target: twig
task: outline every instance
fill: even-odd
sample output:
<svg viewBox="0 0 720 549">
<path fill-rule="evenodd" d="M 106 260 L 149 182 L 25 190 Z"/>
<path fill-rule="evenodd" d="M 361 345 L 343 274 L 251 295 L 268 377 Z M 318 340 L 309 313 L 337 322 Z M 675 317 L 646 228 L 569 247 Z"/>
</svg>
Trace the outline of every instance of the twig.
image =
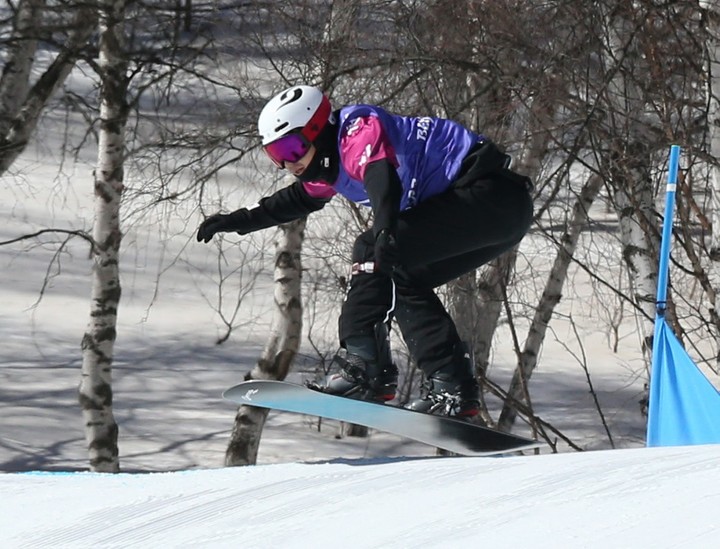
<svg viewBox="0 0 720 549">
<path fill-rule="evenodd" d="M 32 239 L 47 233 L 56 233 L 65 234 L 71 236 L 79 236 L 88 242 L 91 246 L 93 253 L 95 250 L 96 244 L 94 240 L 87 232 L 80 230 L 50 229 L 44 229 L 34 233 L 25 235 L 5 241 L 0 241 L 0 246 L 12 244 L 25 240 Z"/>
<path fill-rule="evenodd" d="M 522 416 L 526 416 L 525 421 L 537 427 L 543 439 L 556 451 L 556 443 L 551 440 L 549 435 L 545 431 L 545 429 L 549 430 L 566 443 L 572 448 L 578 451 L 583 451 L 583 449 L 573 442 L 559 430 L 530 411 L 526 405 L 522 402 L 509 396 L 502 388 L 487 378 L 483 377 L 480 382 L 486 387 L 496 396 L 505 401 L 509 401 Z"/>
</svg>

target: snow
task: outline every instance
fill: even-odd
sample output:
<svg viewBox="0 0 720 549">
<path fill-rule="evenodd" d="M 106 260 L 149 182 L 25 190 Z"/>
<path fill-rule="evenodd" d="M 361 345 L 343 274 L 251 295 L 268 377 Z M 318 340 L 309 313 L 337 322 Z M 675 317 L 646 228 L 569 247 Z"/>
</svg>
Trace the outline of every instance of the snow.
<svg viewBox="0 0 720 549">
<path fill-rule="evenodd" d="M 431 458 L 357 459 L 148 474 L 32 473 L 0 475 L 0 529 L 4 547 L 348 547 L 468 547 L 519 548 L 598 547 L 708 548 L 719 546 L 717 509 L 720 504 L 720 446 L 618 450 L 502 458 Z"/>
</svg>

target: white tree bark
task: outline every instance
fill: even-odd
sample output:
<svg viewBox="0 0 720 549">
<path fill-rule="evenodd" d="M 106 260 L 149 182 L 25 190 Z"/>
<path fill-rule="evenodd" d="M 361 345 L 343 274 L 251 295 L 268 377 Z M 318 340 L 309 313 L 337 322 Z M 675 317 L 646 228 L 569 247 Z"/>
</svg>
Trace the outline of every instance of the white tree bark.
<svg viewBox="0 0 720 549">
<path fill-rule="evenodd" d="M 478 320 L 478 330 L 474 350 L 478 373 L 484 375 L 489 365 L 492 341 L 503 307 L 503 293 L 516 262 L 517 249 L 513 249 L 505 257 L 493 262 L 483 273 L 478 285 L 481 298 L 480 309 L 477 314 Z M 551 134 L 547 129 L 552 127 L 557 111 L 557 102 L 549 98 L 537 97 L 530 106 L 529 123 L 522 140 L 513 168 L 535 180 L 540 173 L 542 160 L 547 155 Z"/>
<path fill-rule="evenodd" d="M 280 227 L 283 232 L 276 245 L 275 292 L 276 307 L 272 323 L 271 335 L 261 358 L 245 379 L 285 379 L 299 347 L 302 327 L 301 280 L 301 254 L 305 225 L 305 218 Z M 255 464 L 263 426 L 268 412 L 263 409 L 241 406 L 237 413 L 225 459 L 226 466 Z M 332 69 L 332 59 L 343 41 L 348 38 L 359 4 L 357 0 L 337 0 L 333 2 L 331 14 L 324 32 L 324 41 L 329 50 L 324 66 L 319 63 L 315 70 L 321 80 L 325 80 Z"/>
<path fill-rule="evenodd" d="M 461 338 L 471 343 L 474 354 L 476 375 L 482 380 L 486 376 L 490 363 L 493 339 L 503 310 L 504 295 L 517 260 L 518 246 L 490 263 L 477 273 L 470 273 L 453 282 L 450 287 L 450 311 L 456 322 Z M 535 179 L 540 172 L 542 160 L 547 154 L 551 134 L 547 129 L 553 127 L 553 120 L 557 112 L 557 97 L 552 100 L 537 97 L 529 106 L 529 123 L 523 134 L 516 139 L 521 143 L 512 165 L 519 173 L 526 174 Z M 489 413 L 483 406 L 481 413 L 483 421 L 488 425 L 495 424 Z"/>
<path fill-rule="evenodd" d="M 82 409 L 91 470 L 101 472 L 119 472 L 118 444 L 118 428 L 112 412 L 112 363 L 116 329 L 117 312 L 121 291 L 119 275 L 119 253 L 122 236 L 120 228 L 120 206 L 123 189 L 123 170 L 125 142 L 124 136 L 128 110 L 126 102 L 127 80 L 126 74 L 127 64 L 123 52 L 124 0 L 107 0 L 99 2 L 100 24 L 100 45 L 98 62 L 102 84 L 97 168 L 95 172 L 95 216 L 93 230 L 94 247 L 92 251 L 93 273 L 90 319 L 82 343 L 83 357 L 79 399 Z"/>
<path fill-rule="evenodd" d="M 33 57 L 36 47 L 35 40 L 27 39 L 28 28 L 40 25 L 41 11 L 45 3 L 38 0 L 25 0 L 19 5 L 18 18 L 14 35 L 16 46 L 8 53 L 9 57 L 0 80 L 0 175 L 2 175 L 22 152 L 38 124 L 42 110 L 50 98 L 66 79 L 74 66 L 79 49 L 85 44 L 95 29 L 96 11 L 91 4 L 73 7 L 74 13 L 67 39 L 63 47 L 50 65 L 30 87 Z"/>
<path fill-rule="evenodd" d="M 16 115 L 27 95 L 30 85 L 30 77 L 38 42 L 32 30 L 40 26 L 40 18 L 46 2 L 42 0 L 21 0 L 17 6 L 13 33 L 9 41 L 9 46 L 6 52 L 6 60 L 0 79 L 0 136 L 5 136 L 10 128 L 12 120 Z"/>
<path fill-rule="evenodd" d="M 706 46 L 708 56 L 707 67 L 708 78 L 707 87 L 709 154 L 716 162 L 720 162 L 720 5 L 717 0 L 706 0 L 700 2 L 701 8 L 705 10 L 708 40 Z M 716 314 L 720 314 L 720 167 L 715 163 L 709 167 L 712 174 L 711 201 L 711 210 L 712 230 L 710 238 L 710 258 L 714 261 L 710 267 L 710 274 L 716 297 L 713 304 Z M 720 349 L 720 331 L 716 331 L 716 348 Z M 720 368 L 720 353 L 717 353 L 716 365 Z"/>
<path fill-rule="evenodd" d="M 301 252 L 306 222 L 305 218 L 280 226 L 281 231 L 275 245 L 276 259 L 274 274 L 274 290 L 275 312 L 272 319 L 270 336 L 263 352 L 256 366 L 247 375 L 244 379 L 268 379 L 281 380 L 285 378 L 299 348 L 302 327 L 301 279 L 302 275 Z M 238 410 L 225 457 L 225 466 L 255 465 L 263 426 L 268 414 L 268 409 L 246 406 L 241 406 Z"/>
<path fill-rule="evenodd" d="M 583 187 L 560 241 L 560 246 L 528 333 L 518 366 L 514 374 L 508 392 L 508 397 L 502 409 L 498 423 L 498 429 L 509 432 L 512 428 L 518 412 L 512 402 L 526 400 L 528 383 L 537 363 L 537 358 L 554 310 L 560 301 L 569 266 L 576 249 L 581 234 L 587 223 L 589 209 L 602 187 L 603 179 L 598 175 L 592 175 Z"/>
<path fill-rule="evenodd" d="M 660 241 L 652 236 L 657 230 L 654 214 L 654 198 L 645 169 L 639 168 L 616 175 L 624 180 L 614 187 L 614 194 L 619 222 L 622 253 L 628 272 L 635 304 L 642 313 L 638 315 L 638 323 L 641 329 L 646 350 L 649 354 L 651 347 L 649 343 L 653 334 L 657 285 L 657 252 Z"/>
<path fill-rule="evenodd" d="M 613 142 L 610 158 L 605 159 L 613 188 L 616 209 L 619 220 L 622 251 L 628 271 L 635 304 L 639 311 L 638 322 L 643 338 L 643 351 L 649 356 L 654 325 L 657 272 L 658 229 L 655 214 L 654 190 L 650 178 L 651 157 L 646 144 L 652 142 L 652 120 L 648 118 L 645 101 L 634 76 L 623 70 L 616 70 L 617 66 L 631 67 L 634 59 L 643 57 L 634 40 L 634 8 L 630 3 L 607 20 L 608 28 L 607 73 L 614 75 L 609 82 L 606 96 L 609 120 L 613 130 L 618 127 L 625 133 L 623 141 L 618 138 Z"/>
</svg>

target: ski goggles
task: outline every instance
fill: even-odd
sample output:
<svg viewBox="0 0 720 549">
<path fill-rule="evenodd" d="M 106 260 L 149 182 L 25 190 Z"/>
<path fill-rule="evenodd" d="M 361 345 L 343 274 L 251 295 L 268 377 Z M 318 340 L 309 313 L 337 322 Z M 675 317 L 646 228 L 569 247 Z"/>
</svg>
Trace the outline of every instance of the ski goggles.
<svg viewBox="0 0 720 549">
<path fill-rule="evenodd" d="M 311 144 L 307 138 L 299 132 L 295 132 L 286 135 L 264 146 L 263 149 L 268 156 L 279 168 L 283 169 L 286 162 L 297 162 L 310 150 Z"/>
</svg>

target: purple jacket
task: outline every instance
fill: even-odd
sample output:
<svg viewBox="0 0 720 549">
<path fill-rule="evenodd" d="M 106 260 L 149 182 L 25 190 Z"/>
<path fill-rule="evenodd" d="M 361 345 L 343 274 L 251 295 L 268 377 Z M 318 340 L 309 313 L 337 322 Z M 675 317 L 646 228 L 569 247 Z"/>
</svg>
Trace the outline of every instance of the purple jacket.
<svg viewBox="0 0 720 549">
<path fill-rule="evenodd" d="M 441 193 L 449 187 L 458 173 L 463 160 L 472 146 L 485 138 L 450 120 L 430 117 L 408 117 L 391 114 L 380 107 L 367 105 L 355 105 L 342 108 L 340 112 L 338 144 L 341 163 L 338 177 L 333 186 L 323 182 L 306 182 L 303 186 L 311 197 L 326 198 L 338 193 L 359 204 L 370 205 L 363 183 L 364 166 L 373 161 L 387 157 L 395 165 L 403 187 L 403 193 L 400 209 L 405 210 L 434 195 Z"/>
</svg>

